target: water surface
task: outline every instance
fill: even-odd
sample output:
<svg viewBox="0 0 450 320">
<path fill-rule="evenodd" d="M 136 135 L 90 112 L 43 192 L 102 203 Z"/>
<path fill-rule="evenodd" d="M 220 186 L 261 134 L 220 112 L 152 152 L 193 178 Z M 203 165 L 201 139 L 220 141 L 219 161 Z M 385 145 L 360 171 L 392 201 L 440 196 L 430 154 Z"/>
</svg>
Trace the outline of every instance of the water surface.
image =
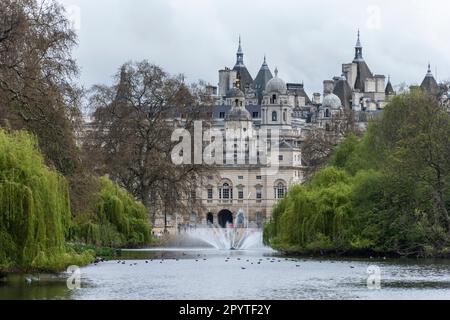
<svg viewBox="0 0 450 320">
<path fill-rule="evenodd" d="M 82 279 L 82 289 L 71 291 L 66 288 L 65 279 L 56 277 L 29 284 L 19 280 L 0 284 L 0 299 L 139 299 L 154 300 L 177 299 L 223 299 L 227 300 L 268 299 L 450 299 L 450 260 L 437 260 L 433 261 L 401 259 L 395 260 L 371 259 L 312 259 L 287 258 L 269 250 L 256 250 L 234 251 L 210 249 L 168 249 L 163 248 L 147 250 L 124 251 L 120 261 L 116 260 L 88 266 L 81 269 Z M 367 267 L 375 265 L 381 268 L 381 290 L 368 290 L 367 285 Z"/>
</svg>

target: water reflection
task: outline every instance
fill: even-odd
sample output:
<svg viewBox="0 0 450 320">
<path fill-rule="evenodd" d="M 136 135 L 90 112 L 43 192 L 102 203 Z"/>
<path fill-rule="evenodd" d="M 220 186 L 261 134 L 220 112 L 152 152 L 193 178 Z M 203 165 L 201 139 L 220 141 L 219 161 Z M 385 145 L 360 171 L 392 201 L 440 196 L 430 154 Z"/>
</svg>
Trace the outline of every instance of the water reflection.
<svg viewBox="0 0 450 320">
<path fill-rule="evenodd" d="M 425 261 L 402 259 L 398 260 L 356 259 L 300 259 L 292 257 L 286 258 L 271 250 L 228 251 L 202 248 L 180 249 L 160 249 L 123 251 L 118 260 L 110 261 L 82 268 L 82 288 L 71 292 L 66 287 L 64 277 L 51 277 L 38 283 L 27 284 L 21 279 L 9 279 L 8 283 L 0 284 L 0 299 L 149 299 L 153 300 L 176 299 L 244 299 L 423 299 L 450 299 L 450 260 Z M 371 265 L 378 265 L 382 271 L 381 290 L 368 290 L 367 285 L 367 268 Z"/>
<path fill-rule="evenodd" d="M 26 282 L 27 276 L 10 276 L 0 281 L 0 300 L 37 300 L 60 299 L 70 299 L 71 293 L 67 288 L 65 278 L 51 275 L 41 275 L 39 281 L 34 281 L 30 283 Z"/>
</svg>

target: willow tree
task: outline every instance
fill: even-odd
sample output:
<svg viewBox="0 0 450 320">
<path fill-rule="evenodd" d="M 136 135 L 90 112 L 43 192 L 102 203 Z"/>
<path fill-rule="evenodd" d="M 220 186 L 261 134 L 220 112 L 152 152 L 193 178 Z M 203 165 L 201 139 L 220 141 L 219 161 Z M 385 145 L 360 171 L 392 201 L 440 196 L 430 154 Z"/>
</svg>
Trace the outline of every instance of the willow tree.
<svg viewBox="0 0 450 320">
<path fill-rule="evenodd" d="M 106 177 L 102 177 L 99 181 L 100 189 L 93 204 L 94 208 L 89 212 L 79 215 L 75 218 L 72 230 L 71 238 L 76 241 L 99 246 L 116 247 L 122 247 L 127 246 L 131 247 L 142 246 L 150 244 L 152 239 L 151 234 L 151 227 L 148 221 L 147 212 L 145 207 L 141 203 L 136 201 L 132 195 Z"/>
<path fill-rule="evenodd" d="M 44 160 L 37 147 L 37 140 L 24 132 L 19 132 L 8 134 L 0 130 L 0 269 L 27 269 L 31 268 L 46 269 L 59 269 L 71 262 L 80 262 L 79 257 L 66 253 L 65 242 L 70 220 L 70 204 L 68 186 L 66 180 L 59 174 L 51 170 L 45 165 Z"/>
</svg>

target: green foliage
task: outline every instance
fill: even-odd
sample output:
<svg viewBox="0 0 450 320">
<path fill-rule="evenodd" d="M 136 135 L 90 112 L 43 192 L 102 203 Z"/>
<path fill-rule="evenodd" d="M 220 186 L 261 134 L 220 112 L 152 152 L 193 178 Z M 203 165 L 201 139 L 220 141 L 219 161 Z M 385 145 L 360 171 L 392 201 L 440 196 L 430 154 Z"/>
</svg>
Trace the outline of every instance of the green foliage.
<svg viewBox="0 0 450 320">
<path fill-rule="evenodd" d="M 67 182 L 62 176 L 46 167 L 42 156 L 37 147 L 36 139 L 25 132 L 17 132 L 8 134 L 0 129 L 0 270 L 24 270 L 31 269 L 58 270 L 72 264 L 85 262 L 92 258 L 88 253 L 80 256 L 65 250 L 65 237 L 68 231 L 70 219 L 70 203 Z"/>
<path fill-rule="evenodd" d="M 132 247 L 145 245 L 151 243 L 151 230 L 148 220 L 146 208 L 140 203 L 135 200 L 130 194 L 113 183 L 110 179 L 104 177 L 99 180 L 100 187 L 100 191 L 94 202 L 94 208 L 90 213 L 82 214 L 75 217 L 71 232 L 71 239 L 80 242 L 87 244 L 92 244 L 97 246 L 118 247 L 128 246 Z"/>
<path fill-rule="evenodd" d="M 433 98 L 419 92 L 414 92 L 410 94 L 396 97 L 386 108 L 380 121 L 372 123 L 362 139 L 352 136 L 343 141 L 334 153 L 328 166 L 317 174 L 305 185 L 293 188 L 285 199 L 275 207 L 272 221 L 265 227 L 264 242 L 278 248 L 293 248 L 301 252 L 320 251 L 353 252 L 369 251 L 402 255 L 428 256 L 445 255 L 450 244 L 450 164 L 450 117 Z"/>
</svg>

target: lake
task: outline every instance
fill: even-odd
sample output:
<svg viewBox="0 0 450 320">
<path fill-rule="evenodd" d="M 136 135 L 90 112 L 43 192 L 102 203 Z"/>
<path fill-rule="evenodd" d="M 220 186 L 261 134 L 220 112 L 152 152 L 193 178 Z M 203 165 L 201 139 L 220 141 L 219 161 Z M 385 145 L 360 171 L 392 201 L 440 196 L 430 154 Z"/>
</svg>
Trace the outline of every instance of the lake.
<svg viewBox="0 0 450 320">
<path fill-rule="evenodd" d="M 222 299 L 226 300 L 273 299 L 289 300 L 298 299 L 450 299 L 450 260 L 372 259 L 327 259 L 286 257 L 269 249 L 245 250 L 221 250 L 205 248 L 157 248 L 147 250 L 123 251 L 120 260 L 109 261 L 81 268 L 81 289 L 69 290 L 66 284 L 67 274 L 58 276 L 44 275 L 33 278 L 27 282 L 23 277 L 13 276 L 0 283 L 0 299 L 140 299 L 151 300 L 184 299 L 196 300 Z M 381 272 L 380 279 L 381 289 L 369 289 L 367 283 L 369 266 L 377 266 Z"/>
</svg>

